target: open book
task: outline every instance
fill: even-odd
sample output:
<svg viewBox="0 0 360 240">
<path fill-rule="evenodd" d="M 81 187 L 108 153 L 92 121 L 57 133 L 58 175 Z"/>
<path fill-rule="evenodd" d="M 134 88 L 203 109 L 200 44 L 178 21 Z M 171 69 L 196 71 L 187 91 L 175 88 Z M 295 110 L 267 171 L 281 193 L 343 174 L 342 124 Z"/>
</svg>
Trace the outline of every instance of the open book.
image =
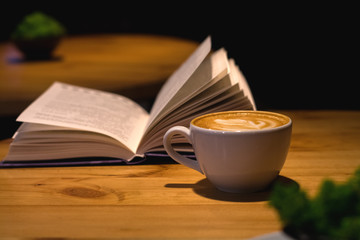
<svg viewBox="0 0 360 240">
<path fill-rule="evenodd" d="M 16 121 L 24 122 L 14 135 L 8 154 L 3 162 L 24 161 L 37 161 L 94 157 L 106 157 L 130 161 L 137 156 L 142 157 L 145 153 L 163 150 L 162 141 L 163 136 L 170 127 L 177 125 L 189 126 L 190 121 L 197 116 L 212 112 L 245 109 L 255 109 L 255 104 L 248 85 L 243 75 L 232 59 L 228 59 L 226 51 L 222 49 L 211 52 L 211 40 L 209 36 L 199 46 L 189 58 L 175 71 L 165 83 L 156 98 L 150 113 L 146 112 L 142 107 L 133 101 L 122 96 L 97 90 L 56 82 L 27 108 L 21 114 Z M 186 151 L 188 146 L 184 138 L 176 138 L 174 143 L 178 149 Z"/>
</svg>

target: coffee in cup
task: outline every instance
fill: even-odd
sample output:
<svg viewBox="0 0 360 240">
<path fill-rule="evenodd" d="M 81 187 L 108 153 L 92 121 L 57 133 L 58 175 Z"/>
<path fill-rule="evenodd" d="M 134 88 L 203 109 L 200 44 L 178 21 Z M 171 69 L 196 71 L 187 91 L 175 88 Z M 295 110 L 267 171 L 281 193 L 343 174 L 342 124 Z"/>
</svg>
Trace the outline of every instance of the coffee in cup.
<svg viewBox="0 0 360 240">
<path fill-rule="evenodd" d="M 286 116 L 274 113 L 256 112 L 235 111 L 233 112 L 229 112 L 209 114 L 204 116 L 199 117 L 192 122 L 196 126 L 203 128 L 214 130 L 227 131 L 238 131 L 257 130 L 274 128 L 279 127 L 288 123 L 291 120 Z"/>
<path fill-rule="evenodd" d="M 227 112 L 212 113 L 198 117 L 191 121 L 190 129 L 182 126 L 177 126 L 169 129 L 166 133 L 163 141 L 165 149 L 169 155 L 176 161 L 184 165 L 194 169 L 205 175 L 211 183 L 220 190 L 228 192 L 253 192 L 262 190 L 268 186 L 279 174 L 285 162 L 290 143 L 292 127 L 292 122 L 290 118 L 282 114 L 272 112 L 256 111 L 229 111 Z M 171 140 L 173 136 L 179 134 L 184 136 L 193 146 L 197 161 L 185 157 L 176 152 L 171 145 Z"/>
</svg>

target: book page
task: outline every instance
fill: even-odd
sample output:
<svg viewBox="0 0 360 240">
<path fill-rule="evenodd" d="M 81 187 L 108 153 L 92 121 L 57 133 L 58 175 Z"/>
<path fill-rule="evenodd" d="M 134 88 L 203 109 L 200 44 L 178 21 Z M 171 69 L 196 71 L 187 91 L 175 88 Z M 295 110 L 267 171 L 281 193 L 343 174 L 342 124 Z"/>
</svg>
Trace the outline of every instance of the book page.
<svg viewBox="0 0 360 240">
<path fill-rule="evenodd" d="M 149 116 L 147 112 L 140 106 L 131 100 L 127 98 L 114 94 L 67 84 L 56 82 L 36 100 L 18 117 L 17 121 L 45 124 L 91 131 L 104 134 L 112 137 L 128 147 L 131 151 L 135 153 L 146 126 Z"/>
<path fill-rule="evenodd" d="M 173 73 L 165 83 L 158 94 L 151 111 L 148 125 L 150 125 L 160 112 L 167 106 L 169 102 L 182 87 L 200 65 L 209 53 L 211 49 L 211 38 L 207 37 L 187 60 Z"/>
<path fill-rule="evenodd" d="M 223 48 L 206 57 L 198 68 L 183 85 L 182 88 L 177 91 L 163 108 L 157 114 L 150 124 L 148 125 L 146 133 L 160 121 L 164 117 L 169 113 L 184 103 L 209 87 L 214 84 L 221 79 L 228 73 L 229 67 L 228 63 L 227 54 Z"/>
<path fill-rule="evenodd" d="M 199 67 L 188 80 L 183 86 L 174 96 L 169 102 L 167 107 L 162 110 L 164 111 L 163 115 L 165 115 L 171 111 L 177 108 L 187 101 L 190 100 L 198 95 L 215 84 L 220 80 L 225 77 L 229 70 L 227 54 L 224 48 L 218 50 L 207 57 Z"/>
<path fill-rule="evenodd" d="M 192 98 L 187 101 L 170 112 L 157 123 L 150 131 L 146 131 L 146 137 L 145 135 L 141 143 L 141 145 L 143 141 L 147 141 L 147 138 L 159 131 L 159 129 L 166 127 L 166 122 L 176 120 L 184 117 L 184 113 L 188 111 L 188 109 L 192 109 L 201 110 L 204 106 L 203 104 L 209 101 L 211 101 L 224 92 L 225 92 L 231 88 L 231 86 L 236 85 L 230 77 L 230 74 L 227 75 L 212 85 L 196 95 Z"/>
<path fill-rule="evenodd" d="M 230 65 L 232 65 L 234 70 L 233 71 L 235 77 L 239 83 L 241 89 L 244 91 L 245 95 L 246 96 L 247 96 L 251 103 L 253 107 L 253 110 L 256 110 L 256 105 L 251 91 L 246 79 L 237 65 L 236 65 L 234 60 L 232 59 L 230 59 Z"/>
</svg>

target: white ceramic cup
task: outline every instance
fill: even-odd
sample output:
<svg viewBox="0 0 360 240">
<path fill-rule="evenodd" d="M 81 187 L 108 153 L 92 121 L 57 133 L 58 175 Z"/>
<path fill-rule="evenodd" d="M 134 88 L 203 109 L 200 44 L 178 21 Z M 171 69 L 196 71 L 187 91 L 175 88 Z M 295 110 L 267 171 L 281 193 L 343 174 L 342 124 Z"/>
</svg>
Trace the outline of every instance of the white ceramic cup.
<svg viewBox="0 0 360 240">
<path fill-rule="evenodd" d="M 279 174 L 285 162 L 291 140 L 292 122 L 290 118 L 284 115 L 272 112 L 256 111 L 230 111 L 203 115 L 191 121 L 190 129 L 182 126 L 176 126 L 169 129 L 164 136 L 163 142 L 166 152 L 177 162 L 196 170 L 205 175 L 210 182 L 218 189 L 227 192 L 240 192 L 244 193 L 260 191 L 266 188 Z M 210 118 L 221 119 L 227 114 L 231 114 L 235 115 L 230 125 L 240 125 L 244 122 L 248 121 L 255 126 L 260 126 L 260 129 L 237 129 L 215 130 L 203 126 L 200 120 Z M 197 160 L 190 159 L 181 155 L 173 149 L 171 138 L 178 134 L 184 136 L 193 147 L 195 154 Z M 285 120 L 278 126 L 271 126 L 267 128 L 262 128 L 263 124 L 260 120 L 256 120 L 258 116 Z M 252 120 L 243 120 L 241 116 L 256 117 Z M 227 123 L 226 119 L 222 123 Z"/>
</svg>

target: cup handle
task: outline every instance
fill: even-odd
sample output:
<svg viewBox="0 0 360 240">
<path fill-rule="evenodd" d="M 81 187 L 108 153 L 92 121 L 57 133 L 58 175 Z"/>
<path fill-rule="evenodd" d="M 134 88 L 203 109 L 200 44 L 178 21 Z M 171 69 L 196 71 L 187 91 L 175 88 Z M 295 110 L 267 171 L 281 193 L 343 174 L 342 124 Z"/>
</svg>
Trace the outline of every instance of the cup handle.
<svg viewBox="0 0 360 240">
<path fill-rule="evenodd" d="M 177 162 L 193 169 L 203 174 L 203 173 L 197 161 L 183 156 L 176 152 L 173 148 L 171 144 L 171 139 L 173 136 L 178 134 L 183 136 L 187 139 L 190 144 L 192 144 L 191 138 L 190 135 L 190 131 L 188 128 L 181 126 L 177 126 L 170 128 L 165 134 L 163 140 L 163 144 L 166 151 L 170 157 L 171 157 Z"/>
</svg>

